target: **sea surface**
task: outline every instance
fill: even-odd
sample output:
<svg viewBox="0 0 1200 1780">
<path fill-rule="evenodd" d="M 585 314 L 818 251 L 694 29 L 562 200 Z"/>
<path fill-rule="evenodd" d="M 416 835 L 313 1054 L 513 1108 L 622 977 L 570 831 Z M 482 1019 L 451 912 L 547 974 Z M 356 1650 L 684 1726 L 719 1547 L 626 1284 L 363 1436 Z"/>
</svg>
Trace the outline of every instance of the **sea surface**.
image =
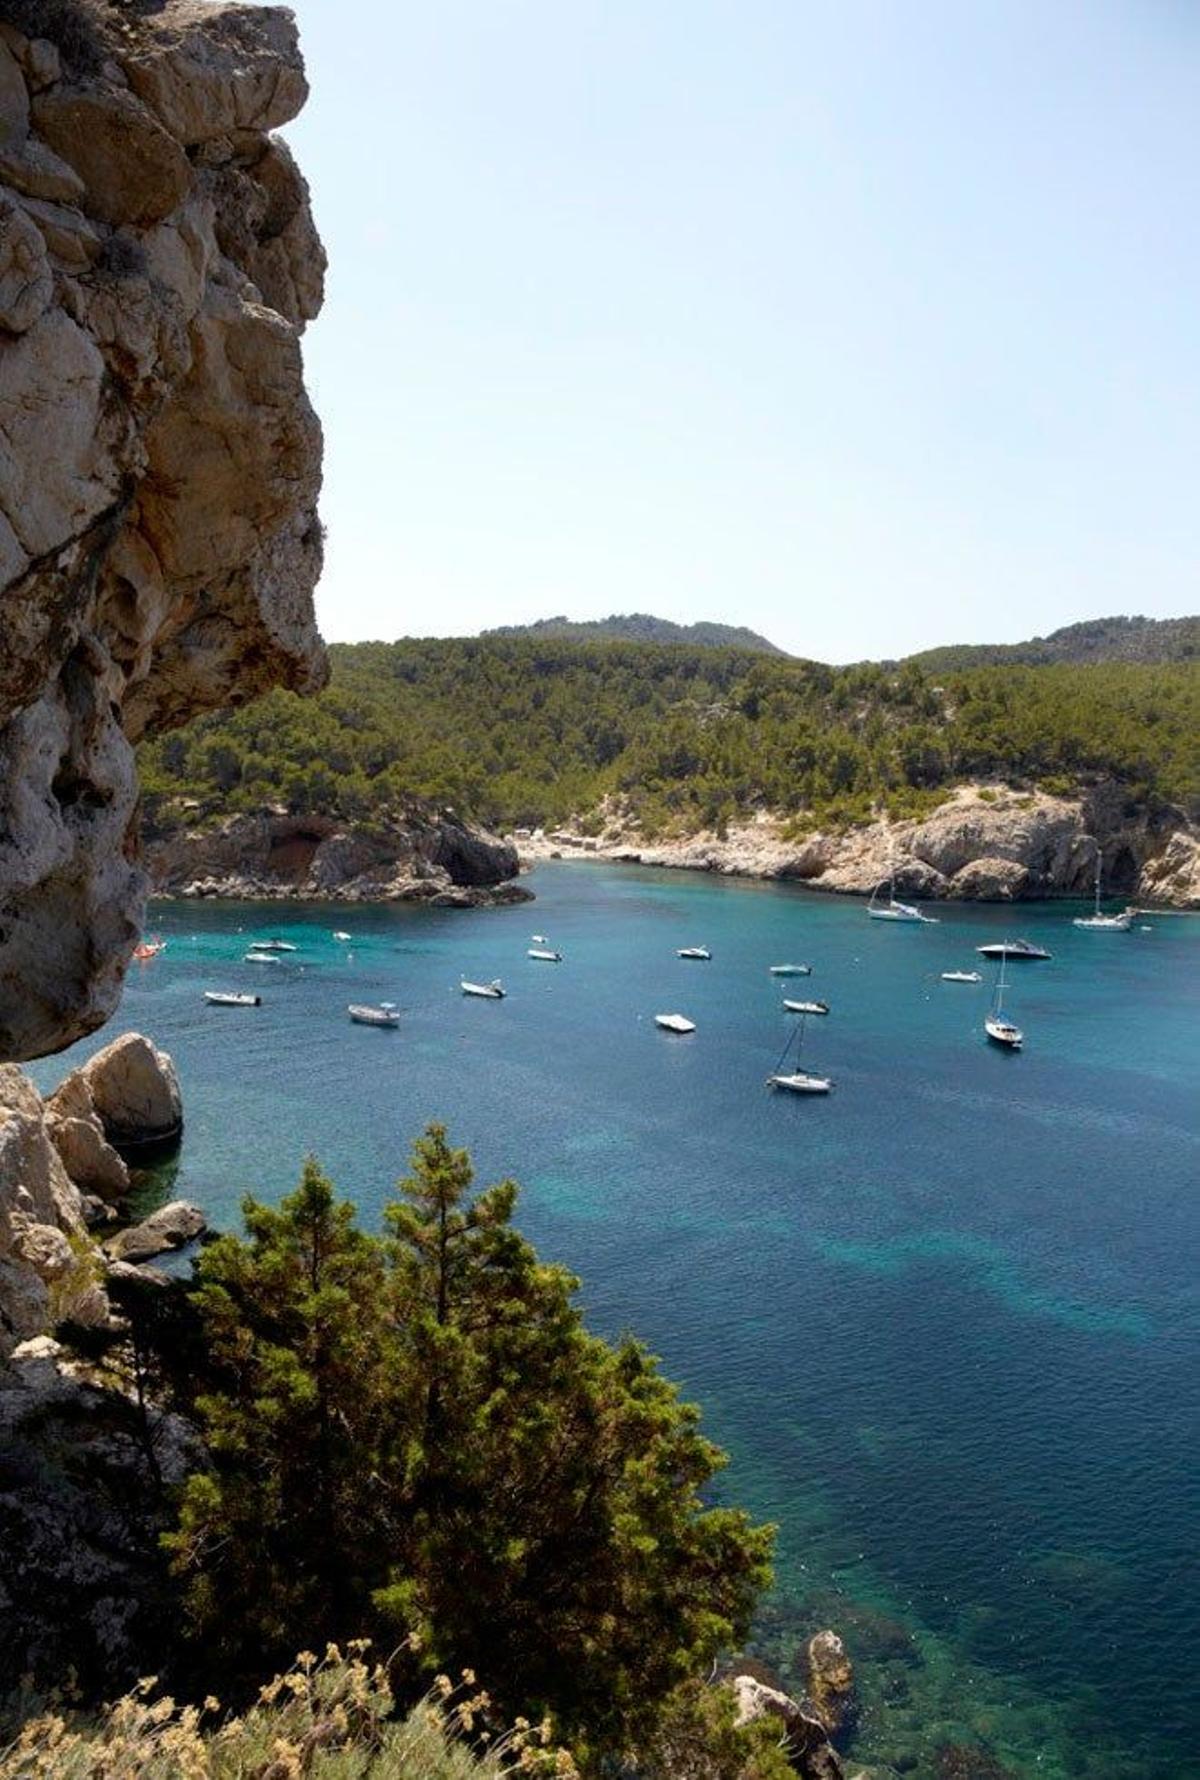
<svg viewBox="0 0 1200 1780">
<path fill-rule="evenodd" d="M 181 1156 L 154 1189 L 195 1198 L 218 1226 L 236 1225 L 245 1192 L 273 1199 L 290 1188 L 310 1150 L 373 1226 L 421 1126 L 436 1116 L 473 1152 L 481 1178 L 520 1180 L 519 1222 L 543 1252 L 576 1270 L 593 1327 L 638 1332 L 704 1408 L 708 1429 L 732 1454 L 719 1491 L 779 1525 L 776 1595 L 764 1607 L 754 1646 L 795 1685 L 802 1638 L 825 1623 L 841 1629 L 860 1670 L 862 1708 L 852 1755 L 921 1777 L 1009 1774 L 1052 1780 L 1178 1780 L 1200 1773 L 1197 1552 L 1200 1541 L 1200 919 L 1162 915 L 1124 936 L 1074 930 L 1069 906 L 945 907 L 936 926 L 869 922 L 862 904 L 782 886 L 575 862 L 538 867 L 533 905 L 487 911 L 315 905 L 161 904 L 151 914 L 168 950 L 131 973 L 119 1016 L 102 1035 L 33 1070 L 44 1088 L 122 1029 L 143 1030 L 177 1060 L 188 1120 Z M 998 1052 L 981 1034 L 992 974 L 973 945 L 1019 932 L 1050 947 L 1052 962 L 1009 966 L 1008 1010 L 1027 1031 L 1023 1054 Z M 804 1062 L 837 1082 L 827 1100 L 772 1094 L 764 1085 L 791 1027 L 780 1006 L 784 991 L 827 999 L 831 1016 L 806 1023 Z M 394 1033 L 350 1025 L 347 1002 L 384 997 L 404 1010 Z M 278 966 L 243 963 L 246 941 L 277 934 L 302 948 Z M 255 987 L 265 1005 L 248 1011 L 206 1007 L 203 987 Z M 464 999 L 460 976 L 505 979 L 504 1002 Z M 683 1040 L 654 1028 L 657 1011 L 683 1011 L 699 1028 Z M 560 965 L 525 958 L 534 930 L 564 950 Z M 943 984 L 939 971 L 979 964 L 982 986 Z M 812 978 L 781 984 L 768 965 L 810 961 Z M 710 945 L 710 964 L 676 959 L 685 944 Z M 978 1766 L 950 1766 L 951 1745 L 978 1751 Z"/>
</svg>

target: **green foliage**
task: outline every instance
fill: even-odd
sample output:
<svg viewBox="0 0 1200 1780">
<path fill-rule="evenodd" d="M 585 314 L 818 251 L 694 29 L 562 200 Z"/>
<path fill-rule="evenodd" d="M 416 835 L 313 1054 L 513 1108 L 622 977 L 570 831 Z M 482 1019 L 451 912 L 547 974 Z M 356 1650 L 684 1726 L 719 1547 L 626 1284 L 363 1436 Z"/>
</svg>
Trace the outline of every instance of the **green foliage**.
<svg viewBox="0 0 1200 1780">
<path fill-rule="evenodd" d="M 839 668 L 729 649 L 494 637 L 336 647 L 331 687 L 311 702 L 283 692 L 143 745 L 140 757 L 150 832 L 280 803 L 296 814 L 330 813 L 351 821 L 381 820 L 419 799 L 498 827 L 552 825 L 615 796 L 648 834 L 711 828 L 764 808 L 804 825 L 861 823 L 882 805 L 895 815 L 920 814 L 956 783 L 979 777 L 1031 784 L 1110 775 L 1140 798 L 1152 792 L 1200 810 L 1200 665 L 1123 663 L 973 668 L 936 678 L 917 664 Z"/>
<path fill-rule="evenodd" d="M 1200 616 L 1157 620 L 1138 616 L 1113 616 L 1070 625 L 1042 637 L 1011 645 L 952 645 L 927 650 L 908 659 L 935 673 L 992 665 L 1046 665 L 1056 663 L 1140 662 L 1145 663 L 1185 662 L 1200 659 Z"/>
<path fill-rule="evenodd" d="M 774 655 L 786 654 L 763 636 L 746 627 L 710 622 L 682 624 L 645 614 L 612 615 L 603 620 L 573 621 L 563 616 L 541 620 L 525 625 L 500 626 L 482 633 L 484 637 L 529 637 L 541 640 L 552 638 L 580 642 L 613 641 L 668 644 L 682 644 L 747 649 Z"/>
<path fill-rule="evenodd" d="M 584 1329 L 569 1273 L 540 1261 L 511 1223 L 518 1188 L 509 1180 L 473 1195 L 471 1162 L 433 1125 L 415 1147 L 412 1172 L 387 1210 L 385 1237 L 365 1235 L 314 1164 L 277 1211 L 246 1202 L 247 1237 L 223 1236 L 199 1258 L 197 1298 L 212 1358 L 199 1404 L 214 1465 L 188 1482 L 170 1548 L 203 1659 L 219 1658 L 234 1677 L 279 1654 L 299 1625 L 332 1639 L 368 1632 L 392 1642 L 415 1633 L 429 1662 L 481 1672 L 507 1712 L 551 1713 L 557 1732 L 587 1759 L 649 1730 L 671 1690 L 744 1635 L 756 1595 L 767 1580 L 771 1534 L 730 1509 L 705 1507 L 703 1493 L 724 1457 L 699 1431 L 699 1418 L 635 1341 L 611 1345 Z"/>
</svg>

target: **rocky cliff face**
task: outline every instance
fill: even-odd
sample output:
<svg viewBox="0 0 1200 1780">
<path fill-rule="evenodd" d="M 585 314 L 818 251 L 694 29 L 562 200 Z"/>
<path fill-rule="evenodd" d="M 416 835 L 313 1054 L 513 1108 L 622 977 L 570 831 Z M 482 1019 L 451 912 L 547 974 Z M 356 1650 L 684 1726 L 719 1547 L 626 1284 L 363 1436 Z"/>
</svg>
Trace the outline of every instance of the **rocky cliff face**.
<svg viewBox="0 0 1200 1780">
<path fill-rule="evenodd" d="M 895 870 L 898 892 L 928 899 L 1006 901 L 1092 894 L 1098 849 L 1103 852 L 1104 894 L 1185 908 L 1200 908 L 1200 842 L 1180 811 L 1161 803 L 1132 803 L 1117 786 L 1099 785 L 1070 798 L 998 787 L 962 786 L 928 817 L 919 821 L 876 822 L 843 832 L 816 832 L 793 839 L 776 819 L 766 816 L 720 835 L 702 834 L 682 840 L 646 842 L 616 822 L 593 840 L 570 830 L 517 842 L 525 859 L 577 853 L 737 875 L 790 878 L 822 890 L 867 896 Z"/>
<path fill-rule="evenodd" d="M 148 839 L 146 857 L 155 888 L 167 894 L 265 899 L 297 897 L 355 901 L 410 900 L 445 906 L 471 906 L 528 899 L 530 893 L 514 882 L 520 865 L 514 845 L 449 817 L 417 814 L 356 828 L 327 817 L 296 817 L 280 812 L 232 817 L 218 828 L 178 832 Z"/>
<path fill-rule="evenodd" d="M 0 835 L 0 1056 L 24 1057 L 59 1048 L 101 1023 L 112 1009 L 137 932 L 146 881 L 138 861 L 133 743 L 139 735 L 281 683 L 301 690 L 321 682 L 324 662 L 310 604 L 322 550 L 316 510 L 322 439 L 302 382 L 299 333 L 320 306 L 324 262 L 303 179 L 275 129 L 297 113 L 307 92 L 291 14 L 278 8 L 170 0 L 150 8 L 90 0 L 4 0 L 0 7 Z"/>
</svg>

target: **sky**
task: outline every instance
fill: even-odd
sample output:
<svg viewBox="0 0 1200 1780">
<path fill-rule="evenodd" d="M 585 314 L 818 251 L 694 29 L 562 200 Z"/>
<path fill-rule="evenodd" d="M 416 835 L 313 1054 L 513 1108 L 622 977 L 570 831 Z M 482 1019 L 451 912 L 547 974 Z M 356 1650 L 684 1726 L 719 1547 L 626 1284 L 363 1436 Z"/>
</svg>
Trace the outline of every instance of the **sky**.
<svg viewBox="0 0 1200 1780">
<path fill-rule="evenodd" d="M 636 611 L 749 624 L 792 652 L 830 661 L 896 656 L 942 642 L 1016 640 L 1082 618 L 1129 611 L 1168 617 L 1200 610 L 1200 7 L 1188 0 L 390 0 L 294 0 L 313 91 L 290 131 L 331 260 L 325 311 L 304 338 L 309 386 L 325 427 L 327 559 L 317 611 L 329 639 L 464 634 L 502 623 Z"/>
</svg>

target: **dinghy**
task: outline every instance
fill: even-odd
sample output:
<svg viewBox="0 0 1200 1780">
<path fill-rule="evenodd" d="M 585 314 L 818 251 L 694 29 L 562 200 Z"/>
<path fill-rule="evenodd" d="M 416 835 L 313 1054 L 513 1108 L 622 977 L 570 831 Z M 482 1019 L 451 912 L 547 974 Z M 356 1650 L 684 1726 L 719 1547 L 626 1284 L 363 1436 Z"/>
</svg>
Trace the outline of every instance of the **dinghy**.
<svg viewBox="0 0 1200 1780">
<path fill-rule="evenodd" d="M 804 1015 L 824 1016 L 828 1014 L 830 1010 L 827 1003 L 817 1000 L 800 1000 L 784 999 L 783 1008 L 788 1012 Z"/>
<path fill-rule="evenodd" d="M 481 984 L 462 979 L 460 983 L 461 990 L 464 995 L 490 999 L 500 999 L 505 997 L 506 992 L 498 978 L 487 984 Z"/>
<path fill-rule="evenodd" d="M 655 1016 L 655 1024 L 663 1030 L 682 1035 L 692 1033 L 697 1029 L 695 1023 L 679 1013 L 664 1013 Z"/>
<path fill-rule="evenodd" d="M 256 1007 L 261 1005 L 261 995 L 245 992 L 209 991 L 204 991 L 204 999 L 209 1005 L 247 1007 Z"/>
<path fill-rule="evenodd" d="M 156 937 L 152 937 L 136 945 L 133 955 L 136 960 L 142 962 L 148 961 L 158 955 L 166 949 L 167 940 Z"/>
<path fill-rule="evenodd" d="M 786 963 L 769 966 L 769 973 L 775 976 L 784 977 L 807 976 L 811 975 L 811 966 L 805 964 Z"/>
<path fill-rule="evenodd" d="M 549 945 L 548 936 L 538 934 L 534 934 L 530 937 L 535 945 Z"/>
<path fill-rule="evenodd" d="M 393 1002 L 385 1002 L 375 1005 L 350 1004 L 347 1011 L 352 1022 L 378 1027 L 395 1028 L 399 1023 L 399 1011 Z"/>
<path fill-rule="evenodd" d="M 264 965 L 278 965 L 282 962 L 279 956 L 271 952 L 252 950 L 245 953 L 243 961 Z"/>
<path fill-rule="evenodd" d="M 293 953 L 299 950 L 296 944 L 277 938 L 272 938 L 267 940 L 251 942 L 253 950 L 260 952 L 281 953 Z"/>
<path fill-rule="evenodd" d="M 712 956 L 711 951 L 705 946 L 691 946 L 687 947 L 677 948 L 677 957 L 684 959 L 710 961 Z"/>
<path fill-rule="evenodd" d="M 528 949 L 527 955 L 530 959 L 554 962 L 562 962 L 562 955 L 559 951 L 542 947 L 533 947 Z"/>
<path fill-rule="evenodd" d="M 941 981 L 976 984 L 982 982 L 982 974 L 977 971 L 946 971 L 941 973 Z"/>
<path fill-rule="evenodd" d="M 336 941 L 343 942 L 350 942 L 352 937 L 350 933 L 342 930 L 334 930 L 332 936 Z"/>
</svg>

